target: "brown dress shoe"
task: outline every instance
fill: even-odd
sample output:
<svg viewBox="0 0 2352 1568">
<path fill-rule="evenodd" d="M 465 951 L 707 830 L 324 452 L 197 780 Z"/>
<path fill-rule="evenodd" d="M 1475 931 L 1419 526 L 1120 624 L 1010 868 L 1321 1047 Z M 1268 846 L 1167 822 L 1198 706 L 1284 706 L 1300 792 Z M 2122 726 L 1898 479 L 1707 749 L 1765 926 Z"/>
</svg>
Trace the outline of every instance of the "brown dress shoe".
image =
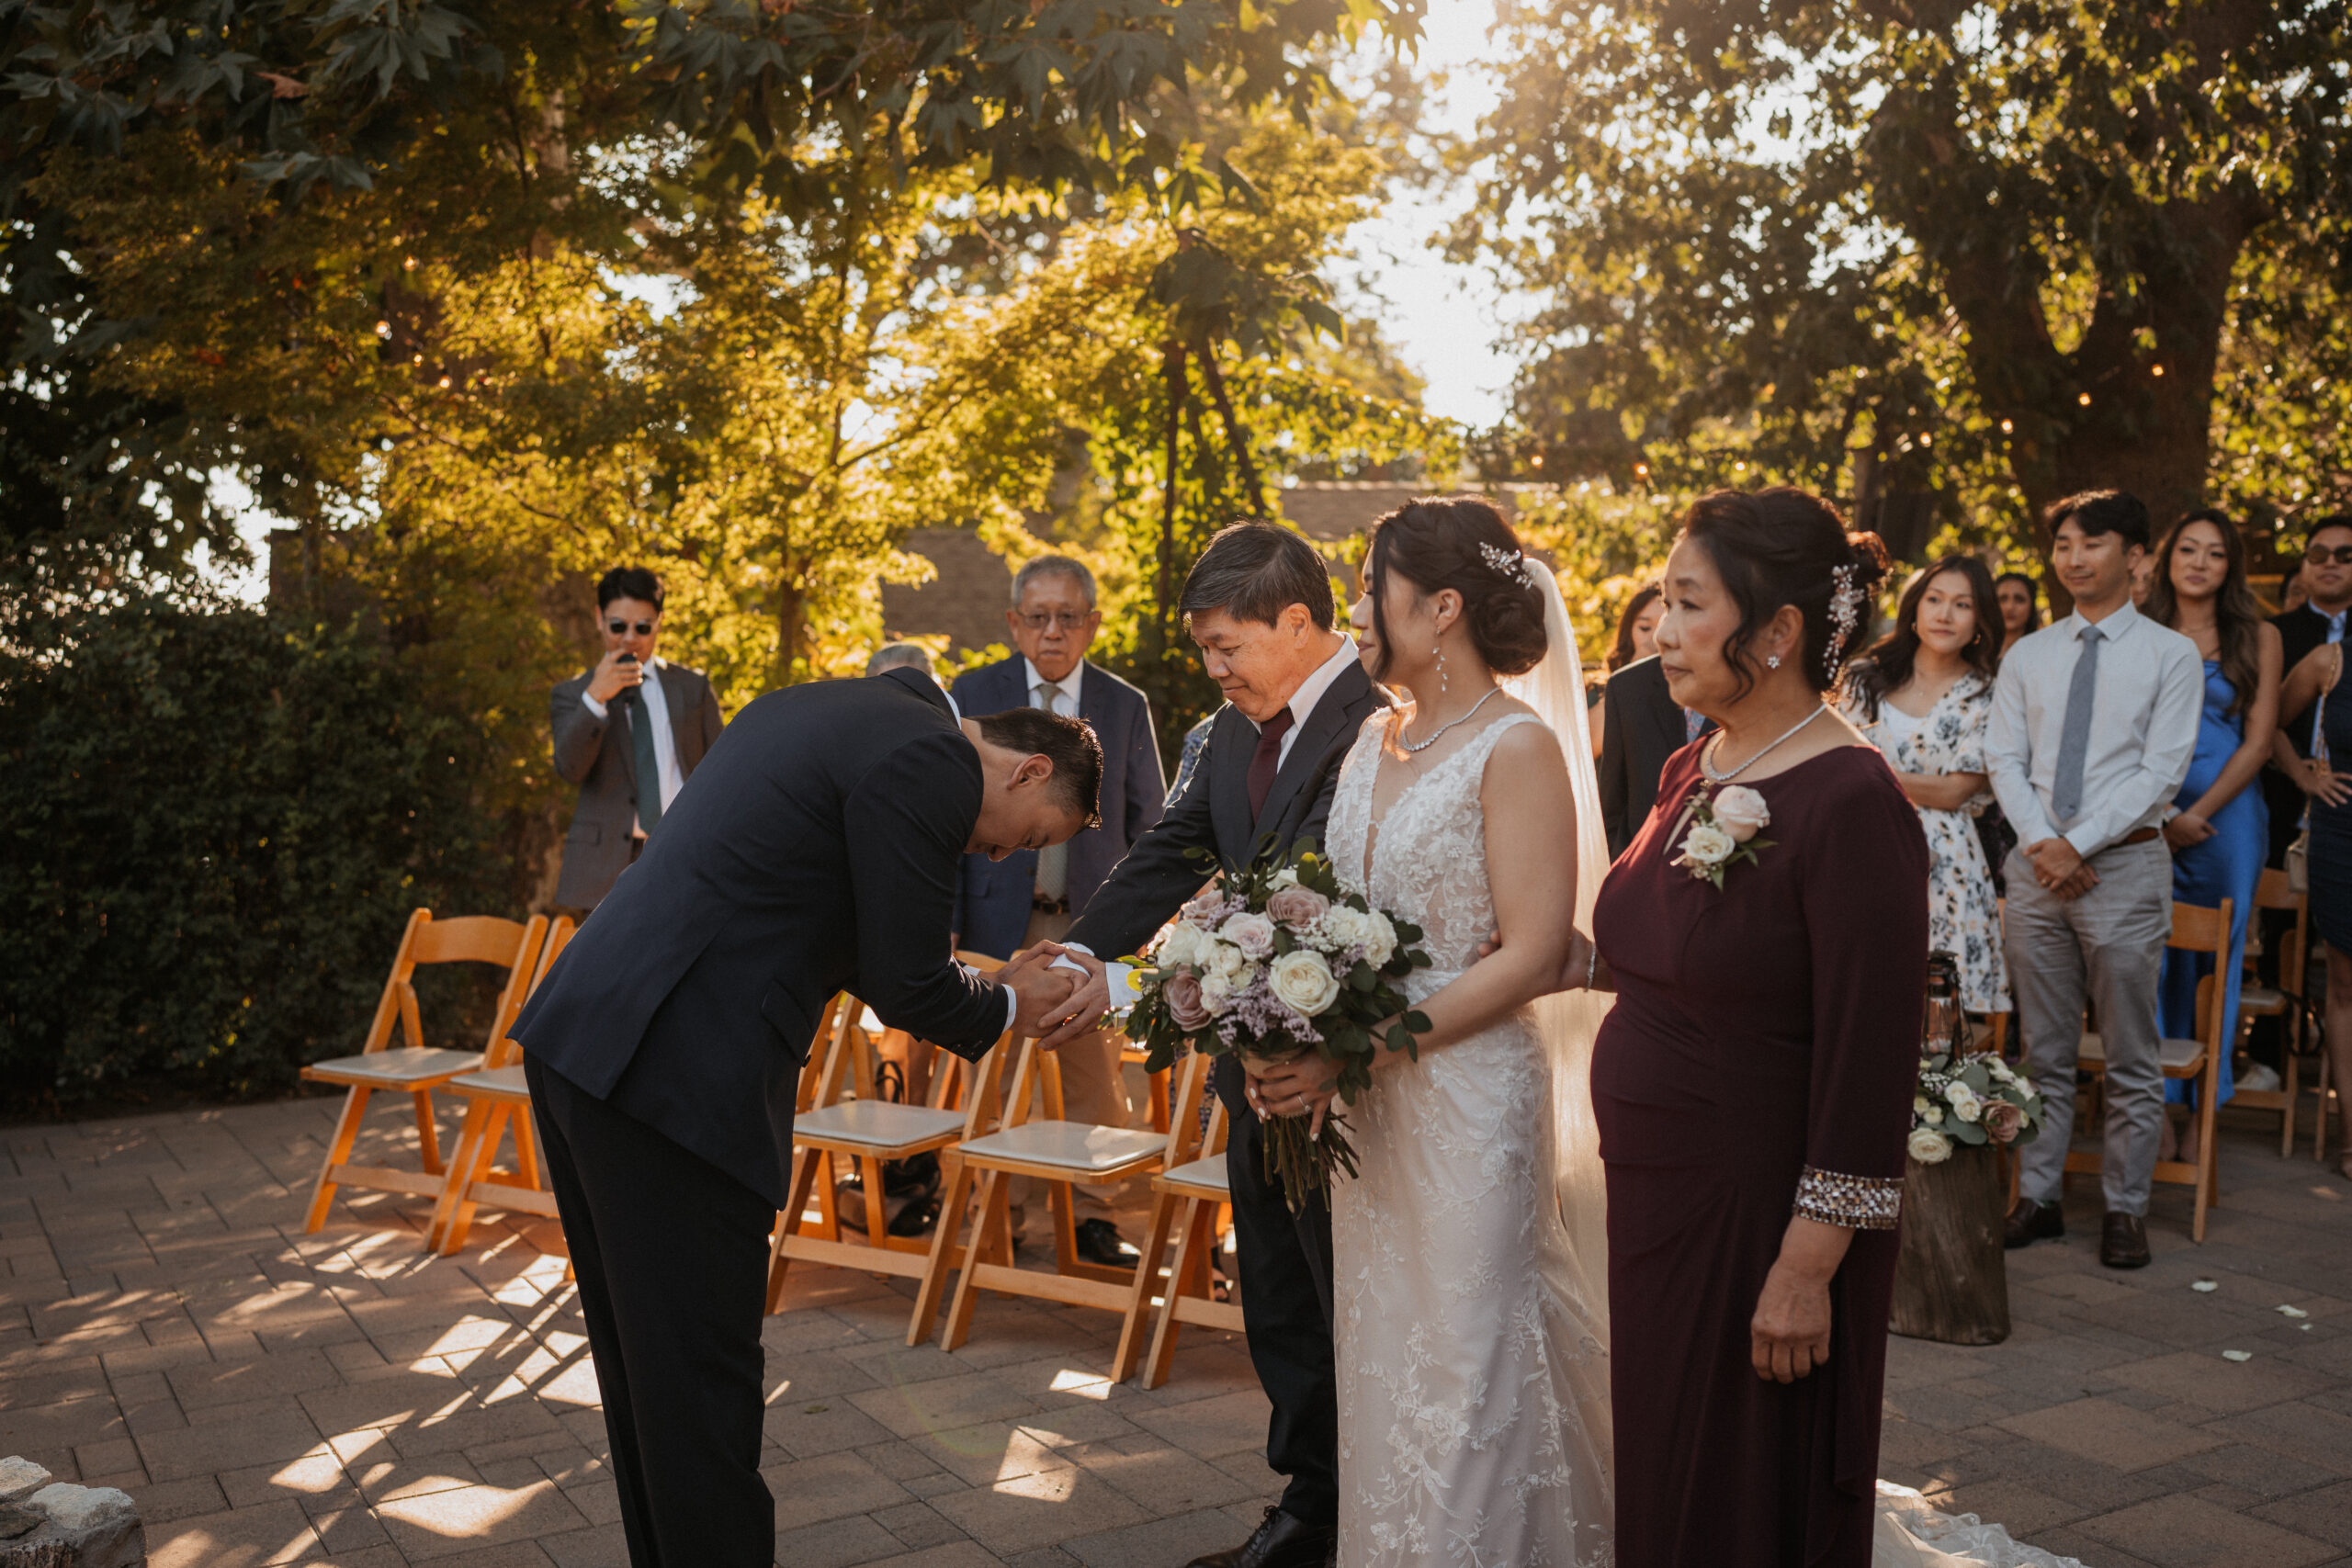
<svg viewBox="0 0 2352 1568">
<path fill-rule="evenodd" d="M 2040 1239 L 2064 1237 L 2064 1226 L 2062 1205 L 2054 1201 L 2042 1202 L 2021 1197 L 2004 1221 L 2004 1245 L 2007 1249 L 2019 1248 Z"/>
<path fill-rule="evenodd" d="M 2107 1267 L 2117 1269 L 2134 1269 L 2146 1266 L 2151 1259 L 2143 1217 L 2119 1212 L 2109 1212 L 2104 1218 L 2099 1260 Z"/>
</svg>

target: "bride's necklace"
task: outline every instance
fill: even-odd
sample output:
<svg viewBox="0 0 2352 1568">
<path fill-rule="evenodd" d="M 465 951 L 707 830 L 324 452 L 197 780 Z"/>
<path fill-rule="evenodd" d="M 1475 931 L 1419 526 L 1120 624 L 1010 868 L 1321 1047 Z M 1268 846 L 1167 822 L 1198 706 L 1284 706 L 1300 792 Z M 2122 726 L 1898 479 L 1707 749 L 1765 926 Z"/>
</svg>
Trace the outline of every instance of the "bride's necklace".
<svg viewBox="0 0 2352 1568">
<path fill-rule="evenodd" d="M 1396 742 L 1405 755 L 1413 755 L 1426 750 L 1451 730 L 1468 721 L 1494 696 L 1499 694 L 1501 688 L 1498 686 L 1490 689 L 1473 707 L 1458 717 L 1440 727 L 1424 739 L 1418 742 L 1409 742 L 1404 739 L 1404 725 L 1399 723 Z"/>
<path fill-rule="evenodd" d="M 1721 784 L 1736 777 L 1780 746 L 1792 738 L 1827 710 L 1826 705 L 1817 705 L 1815 709 L 1737 766 L 1725 772 L 1718 772 L 1712 763 L 1712 758 L 1720 752 L 1724 733 L 1719 730 L 1714 740 L 1700 758 L 1702 772 L 1711 783 Z"/>
</svg>

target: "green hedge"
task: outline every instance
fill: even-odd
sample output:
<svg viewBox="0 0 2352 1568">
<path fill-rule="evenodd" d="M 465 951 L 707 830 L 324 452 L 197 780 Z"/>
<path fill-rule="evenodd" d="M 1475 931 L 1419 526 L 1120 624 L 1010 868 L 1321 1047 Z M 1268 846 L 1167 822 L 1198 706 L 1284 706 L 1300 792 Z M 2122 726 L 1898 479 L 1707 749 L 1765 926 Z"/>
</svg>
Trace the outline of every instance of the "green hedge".
<svg viewBox="0 0 2352 1568">
<path fill-rule="evenodd" d="M 365 631 L 315 626 L 239 607 L 144 599 L 53 626 L 47 654 L 0 654 L 0 1094 L 17 1112 L 159 1095 L 253 1095 L 286 1089 L 302 1063 L 356 1047 L 410 909 L 482 910 L 484 890 L 498 886 L 488 827 L 468 796 L 481 742 L 462 717 L 435 711 L 427 693 Z"/>
</svg>

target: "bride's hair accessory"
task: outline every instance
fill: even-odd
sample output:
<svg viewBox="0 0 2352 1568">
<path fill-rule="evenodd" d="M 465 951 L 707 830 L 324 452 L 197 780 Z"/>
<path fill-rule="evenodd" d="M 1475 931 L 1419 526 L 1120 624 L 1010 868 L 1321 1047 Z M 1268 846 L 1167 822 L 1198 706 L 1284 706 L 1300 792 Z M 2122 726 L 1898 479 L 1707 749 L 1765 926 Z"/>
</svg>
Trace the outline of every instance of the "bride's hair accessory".
<svg viewBox="0 0 2352 1568">
<path fill-rule="evenodd" d="M 1839 666 L 1840 656 L 1859 624 L 1866 592 L 1857 581 L 1858 571 L 1856 564 L 1850 561 L 1833 570 L 1834 591 L 1829 607 L 1829 615 L 1834 628 L 1825 654 L 1827 671 L 1833 675 Z"/>
<path fill-rule="evenodd" d="M 1522 551 L 1509 549 L 1488 543 L 1482 543 L 1479 547 L 1483 558 L 1489 568 L 1501 576 L 1524 587 L 1532 588 L 1537 585 L 1534 574 L 1528 565 Z"/>
</svg>

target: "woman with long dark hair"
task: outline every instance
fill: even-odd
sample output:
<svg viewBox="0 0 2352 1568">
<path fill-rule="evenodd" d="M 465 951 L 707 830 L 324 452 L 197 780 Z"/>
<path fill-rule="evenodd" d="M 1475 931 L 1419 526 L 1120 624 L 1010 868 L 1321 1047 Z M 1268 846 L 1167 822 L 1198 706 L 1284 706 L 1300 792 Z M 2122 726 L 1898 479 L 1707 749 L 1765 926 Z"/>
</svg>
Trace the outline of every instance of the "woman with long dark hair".
<svg viewBox="0 0 2352 1568">
<path fill-rule="evenodd" d="M 1998 653 L 2004 656 L 2019 638 L 2039 629 L 2041 624 L 2037 581 L 2021 570 L 2005 570 L 1994 580 L 1994 595 L 1999 610 L 2000 633 Z"/>
<path fill-rule="evenodd" d="M 1984 564 L 1973 556 L 1955 555 L 1934 564 L 1913 582 L 1900 601 L 1894 629 L 1849 671 L 1844 706 L 1847 716 L 1884 754 L 1921 818 L 1930 852 L 1930 950 L 1951 953 L 1959 960 L 1963 1008 L 1980 1013 L 2009 1011 L 2008 984 L 2001 946 L 1997 896 L 1975 818 L 1993 803 L 1984 750 L 2002 630 L 1992 613 L 1994 584 Z"/>
<path fill-rule="evenodd" d="M 2178 902 L 2209 907 L 2233 900 L 2233 919 L 2225 974 L 2224 1028 L 2218 1100 L 2225 1103 L 2233 1094 L 2233 1055 L 2245 945 L 2255 892 L 2268 850 L 2268 813 L 2264 793 L 2256 785 L 2278 726 L 2284 651 L 2278 629 L 2267 621 L 2247 581 L 2244 539 L 2225 513 L 2201 508 L 2187 514 L 2165 535 L 2154 555 L 2156 568 L 2143 614 L 2196 641 L 2204 660 L 2204 697 L 2195 753 L 2163 832 L 2174 854 L 2174 896 Z M 2160 994 L 2161 1030 L 2165 1038 L 2195 1038 L 2197 983 L 2213 968 L 2210 957 L 2167 953 Z M 2178 1141 L 2177 1158 L 2195 1165 L 2200 1154 L 2197 1120 L 2191 1118 Z M 2167 1080 L 2167 1101 L 2194 1104 L 2191 1084 Z M 2168 1116 L 2160 1136 L 2159 1158 L 2174 1158 L 2175 1129 Z"/>
<path fill-rule="evenodd" d="M 1655 629 L 1664 612 L 1661 585 L 1653 582 L 1638 590 L 1626 604 L 1619 622 L 1612 649 L 1605 662 L 1607 671 L 1612 674 L 1631 662 L 1655 655 Z"/>
</svg>

